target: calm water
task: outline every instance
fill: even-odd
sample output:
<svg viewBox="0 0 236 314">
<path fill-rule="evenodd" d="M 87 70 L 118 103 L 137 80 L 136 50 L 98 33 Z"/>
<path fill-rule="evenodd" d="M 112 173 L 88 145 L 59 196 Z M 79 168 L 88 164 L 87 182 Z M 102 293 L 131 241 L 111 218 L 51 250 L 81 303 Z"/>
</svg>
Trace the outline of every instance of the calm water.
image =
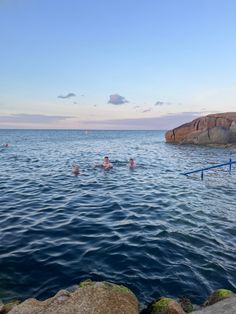
<svg viewBox="0 0 236 314">
<path fill-rule="evenodd" d="M 170 145 L 163 143 L 164 132 L 156 131 L 94 131 L 87 134 L 83 131 L 26 131 L 0 130 L 0 144 L 8 142 L 12 146 L 8 148 L 0 148 L 0 299 L 36 297 L 41 299 L 51 296 L 59 290 L 77 283 L 86 278 L 97 280 L 107 280 L 128 286 L 135 292 L 141 302 L 146 303 L 161 295 L 176 296 L 188 295 L 196 302 L 200 302 L 214 289 L 222 287 L 236 290 L 236 165 L 231 177 L 225 169 L 207 173 L 202 183 L 198 175 L 186 178 L 178 174 L 182 171 L 227 161 L 231 157 L 236 160 L 236 149 L 231 149 Z M 104 155 L 109 155 L 115 167 L 110 171 L 93 168 L 94 164 L 101 162 Z M 82 174 L 76 177 L 71 174 L 71 164 L 78 161 L 82 169 Z M 135 157 L 138 167 L 131 172 L 126 165 L 128 157 Z"/>
</svg>

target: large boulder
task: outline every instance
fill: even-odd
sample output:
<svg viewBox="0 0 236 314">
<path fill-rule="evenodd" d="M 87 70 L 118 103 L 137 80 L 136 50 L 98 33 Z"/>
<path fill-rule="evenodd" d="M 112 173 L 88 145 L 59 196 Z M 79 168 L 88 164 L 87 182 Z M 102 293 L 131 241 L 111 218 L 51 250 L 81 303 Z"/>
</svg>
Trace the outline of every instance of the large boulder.
<svg viewBox="0 0 236 314">
<path fill-rule="evenodd" d="M 236 111 L 231 113 L 213 114 L 198 118 L 190 122 L 180 126 L 172 130 L 167 131 L 165 135 L 166 142 L 171 143 L 198 144 L 202 145 L 211 144 L 236 144 Z"/>
<path fill-rule="evenodd" d="M 134 294 L 126 287 L 104 282 L 96 282 L 86 281 L 86 283 L 82 284 L 71 292 L 64 290 L 59 291 L 55 296 L 44 301 L 39 301 L 35 299 L 29 299 L 12 309 L 8 314 L 76 314 L 125 314 L 138 314 L 138 301 Z"/>
</svg>

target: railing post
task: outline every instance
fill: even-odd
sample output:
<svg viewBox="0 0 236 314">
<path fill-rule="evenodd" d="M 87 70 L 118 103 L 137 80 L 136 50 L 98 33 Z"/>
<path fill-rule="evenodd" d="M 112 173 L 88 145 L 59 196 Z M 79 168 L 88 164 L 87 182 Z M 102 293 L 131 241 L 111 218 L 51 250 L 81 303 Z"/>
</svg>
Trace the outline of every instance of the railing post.
<svg viewBox="0 0 236 314">
<path fill-rule="evenodd" d="M 229 164 L 229 174 L 231 174 L 232 166 L 232 159 L 230 157 Z"/>
<path fill-rule="evenodd" d="M 229 166 L 228 170 L 230 175 L 232 171 L 232 165 L 235 164 L 236 164 L 236 159 L 234 162 L 230 157 L 229 162 L 223 163 L 224 164 L 219 164 L 207 167 L 200 169 L 195 170 L 193 171 L 182 173 L 180 174 L 188 176 L 190 174 L 196 173 L 200 172 L 201 174 L 201 180 L 203 180 L 204 176 L 204 171 L 206 171 L 210 169 L 213 169 L 225 166 Z"/>
</svg>

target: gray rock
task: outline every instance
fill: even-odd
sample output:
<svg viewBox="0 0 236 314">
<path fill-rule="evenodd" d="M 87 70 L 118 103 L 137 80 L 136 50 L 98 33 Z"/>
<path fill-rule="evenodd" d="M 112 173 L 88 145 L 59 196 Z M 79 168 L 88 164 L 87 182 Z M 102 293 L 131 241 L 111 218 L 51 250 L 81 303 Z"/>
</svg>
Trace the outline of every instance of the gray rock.
<svg viewBox="0 0 236 314">
<path fill-rule="evenodd" d="M 200 310 L 191 312 L 191 314 L 236 314 L 236 297 L 230 297 L 230 298 L 220 301 L 210 306 L 208 306 Z"/>
<path fill-rule="evenodd" d="M 229 130 L 219 126 L 220 127 L 215 127 L 205 131 L 200 134 L 198 140 L 198 144 L 227 144 L 229 141 L 230 132 Z"/>
<path fill-rule="evenodd" d="M 236 143 L 236 122 L 232 122 L 230 129 L 230 137 L 229 142 L 232 143 Z"/>
<path fill-rule="evenodd" d="M 0 299 L 0 314 L 4 313 L 4 305 Z"/>
</svg>

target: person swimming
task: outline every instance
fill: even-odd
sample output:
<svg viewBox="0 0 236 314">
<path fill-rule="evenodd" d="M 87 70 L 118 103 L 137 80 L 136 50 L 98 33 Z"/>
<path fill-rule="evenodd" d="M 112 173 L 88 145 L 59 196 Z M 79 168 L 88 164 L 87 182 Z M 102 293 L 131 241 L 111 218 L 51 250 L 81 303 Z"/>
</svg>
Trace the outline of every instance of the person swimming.
<svg viewBox="0 0 236 314">
<path fill-rule="evenodd" d="M 80 166 L 77 164 L 73 164 L 72 167 L 72 173 L 76 175 L 80 174 Z"/>
<path fill-rule="evenodd" d="M 101 166 L 105 169 L 111 169 L 113 166 L 111 162 L 109 161 L 109 157 L 107 156 L 105 156 L 103 162 Z"/>
<path fill-rule="evenodd" d="M 136 164 L 133 158 L 130 158 L 128 164 L 129 168 L 133 168 L 137 165 Z"/>
</svg>

